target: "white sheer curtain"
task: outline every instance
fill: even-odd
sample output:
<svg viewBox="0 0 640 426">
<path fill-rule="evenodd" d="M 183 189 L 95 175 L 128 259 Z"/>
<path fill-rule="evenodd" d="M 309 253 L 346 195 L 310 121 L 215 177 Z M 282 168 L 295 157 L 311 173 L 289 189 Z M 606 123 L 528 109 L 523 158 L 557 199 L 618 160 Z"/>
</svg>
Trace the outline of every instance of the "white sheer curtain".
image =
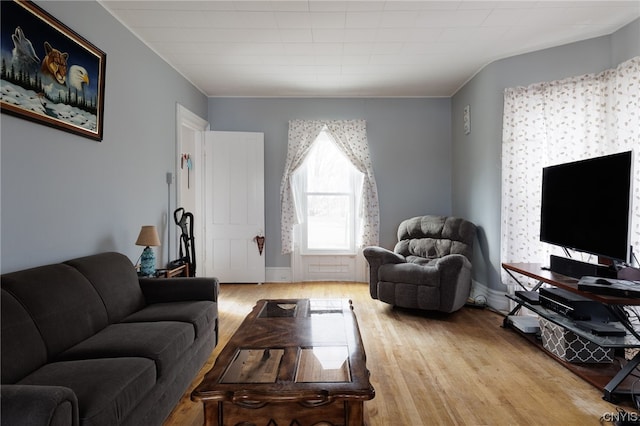
<svg viewBox="0 0 640 426">
<path fill-rule="evenodd" d="M 502 162 L 502 219 L 501 256 L 502 262 L 538 262 L 546 265 L 550 253 L 557 249 L 539 241 L 541 186 L 541 169 L 546 166 L 625 151 L 634 150 L 634 171 L 632 200 L 631 241 L 636 253 L 640 251 L 640 56 L 620 64 L 617 68 L 598 73 L 520 87 L 506 89 L 504 95 Z"/>
<path fill-rule="evenodd" d="M 283 254 L 292 253 L 294 246 L 293 227 L 298 221 L 291 182 L 293 172 L 301 166 L 313 143 L 321 131 L 326 128 L 340 149 L 354 166 L 364 175 L 364 179 L 359 213 L 362 225 L 359 238 L 361 246 L 377 245 L 379 240 L 379 210 L 377 188 L 375 180 L 367 141 L 365 120 L 335 120 L 331 121 L 315 120 L 293 120 L 289 122 L 288 145 L 288 151 L 280 189 L 281 205 L 281 238 Z"/>
</svg>

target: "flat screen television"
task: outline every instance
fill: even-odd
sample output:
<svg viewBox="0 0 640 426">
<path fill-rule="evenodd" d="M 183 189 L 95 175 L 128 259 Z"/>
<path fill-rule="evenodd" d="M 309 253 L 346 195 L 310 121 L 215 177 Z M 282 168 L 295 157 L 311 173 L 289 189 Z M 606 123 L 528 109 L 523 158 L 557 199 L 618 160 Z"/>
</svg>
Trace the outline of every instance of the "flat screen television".
<svg viewBox="0 0 640 426">
<path fill-rule="evenodd" d="M 546 167 L 543 169 L 540 234 L 541 241 L 555 245 L 608 258 L 615 261 L 628 261 L 629 253 L 629 237 L 632 166 L 632 151 Z"/>
</svg>

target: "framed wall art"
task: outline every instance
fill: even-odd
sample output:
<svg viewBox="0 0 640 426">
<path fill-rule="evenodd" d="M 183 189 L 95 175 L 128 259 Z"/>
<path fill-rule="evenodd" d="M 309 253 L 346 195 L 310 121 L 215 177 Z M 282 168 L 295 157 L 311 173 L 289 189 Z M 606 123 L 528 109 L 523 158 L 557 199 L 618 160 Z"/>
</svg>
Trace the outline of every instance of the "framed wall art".
<svg viewBox="0 0 640 426">
<path fill-rule="evenodd" d="M 52 16 L 31 2 L 23 0 L 4 1 L 0 2 L 1 59 L 0 68 L 0 108 L 2 112 L 100 141 L 103 136 L 103 119 L 106 54 Z"/>
</svg>

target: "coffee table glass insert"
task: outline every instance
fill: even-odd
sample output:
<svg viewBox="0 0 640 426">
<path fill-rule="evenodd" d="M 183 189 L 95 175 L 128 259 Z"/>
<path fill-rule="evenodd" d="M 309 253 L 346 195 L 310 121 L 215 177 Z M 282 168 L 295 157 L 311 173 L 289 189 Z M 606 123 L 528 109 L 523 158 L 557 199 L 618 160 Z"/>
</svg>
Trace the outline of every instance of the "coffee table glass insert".
<svg viewBox="0 0 640 426">
<path fill-rule="evenodd" d="M 239 350 L 235 358 L 228 367 L 221 380 L 221 383 L 274 383 L 277 378 L 280 365 L 284 353 L 284 349 L 270 349 L 245 349 Z"/>
<path fill-rule="evenodd" d="M 269 301 L 265 303 L 263 308 L 257 318 L 270 318 L 291 317 L 295 317 L 297 314 L 297 303 L 289 303 L 274 301 Z"/>
<path fill-rule="evenodd" d="M 348 348 L 345 346 L 318 346 L 320 347 L 303 348 L 300 352 L 295 380 L 295 382 L 302 383 L 341 382 L 351 382 L 348 355 Z"/>
<path fill-rule="evenodd" d="M 343 305 L 341 300 L 331 299 L 311 299 L 309 302 L 309 315 L 311 316 L 331 314 L 336 314 L 343 315 Z"/>
</svg>

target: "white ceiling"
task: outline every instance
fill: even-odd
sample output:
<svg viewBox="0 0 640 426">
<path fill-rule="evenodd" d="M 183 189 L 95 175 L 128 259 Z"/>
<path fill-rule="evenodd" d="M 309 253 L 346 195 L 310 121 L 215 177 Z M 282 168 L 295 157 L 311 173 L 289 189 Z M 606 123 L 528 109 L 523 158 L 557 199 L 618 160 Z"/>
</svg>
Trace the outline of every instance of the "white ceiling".
<svg viewBox="0 0 640 426">
<path fill-rule="evenodd" d="M 626 1 L 438 1 L 416 0 L 361 1 L 297 0 L 174 1 L 164 0 L 123 1 L 99 0 L 104 7 L 166 61 L 208 96 L 277 97 L 411 97 L 450 96 L 484 66 L 498 59 L 612 33 L 640 16 L 640 0 Z"/>
</svg>

